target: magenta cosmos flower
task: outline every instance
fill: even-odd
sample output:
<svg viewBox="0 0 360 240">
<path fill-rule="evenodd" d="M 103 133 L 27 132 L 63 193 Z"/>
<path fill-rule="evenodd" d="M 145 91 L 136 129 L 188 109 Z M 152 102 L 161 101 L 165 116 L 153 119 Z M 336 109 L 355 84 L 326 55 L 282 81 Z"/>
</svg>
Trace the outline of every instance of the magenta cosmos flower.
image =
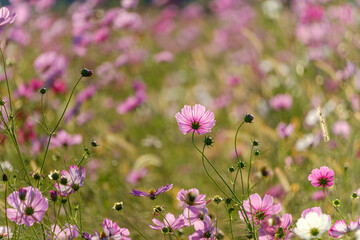
<svg viewBox="0 0 360 240">
<path fill-rule="evenodd" d="M 206 203 L 205 199 L 206 195 L 204 194 L 199 194 L 199 190 L 195 188 L 193 188 L 189 190 L 183 190 L 185 189 L 180 190 L 177 195 L 177 199 L 181 202 L 182 207 L 187 207 L 196 205 L 198 206 L 205 205 Z"/>
<path fill-rule="evenodd" d="M 179 111 L 175 116 L 180 130 L 184 135 L 190 132 L 194 132 L 201 135 L 204 134 L 211 132 L 211 128 L 215 126 L 214 113 L 208 110 L 206 111 L 205 107 L 199 104 L 197 104 L 192 108 L 191 106 L 185 105 L 181 110 L 181 114 Z"/>
<path fill-rule="evenodd" d="M 139 190 L 132 189 L 131 195 L 136 196 L 149 197 L 151 200 L 155 200 L 159 194 L 163 193 L 169 190 L 173 187 L 173 184 L 167 184 L 169 185 L 163 186 L 161 187 L 155 190 L 156 189 L 150 189 L 149 192 L 137 191 Z"/>
<path fill-rule="evenodd" d="M 337 221 L 334 225 L 332 225 L 328 232 L 329 232 L 329 236 L 336 238 L 339 238 L 345 235 L 350 232 L 355 232 L 360 229 L 359 222 L 360 218 L 357 222 L 350 221 L 349 225 L 346 224 L 345 220 L 341 220 Z"/>
<path fill-rule="evenodd" d="M 60 173 L 61 175 L 59 183 L 55 181 L 55 186 L 56 190 L 60 193 L 61 196 L 67 196 L 74 192 L 78 191 L 81 186 L 82 188 L 84 184 L 84 180 L 86 176 L 86 170 L 81 166 L 80 170 L 77 165 L 73 165 L 68 167 L 69 171 L 63 170 Z"/>
<path fill-rule="evenodd" d="M 255 194 L 250 195 L 250 200 L 245 200 L 243 203 L 244 208 L 249 219 L 249 220 L 254 219 L 254 220 L 256 224 L 260 224 L 264 221 L 270 218 L 271 216 L 276 214 L 280 212 L 281 208 L 280 203 L 273 205 L 273 197 L 269 195 L 265 194 L 264 198 L 262 200 L 259 194 L 255 193 Z M 239 215 L 242 220 L 244 220 L 243 214 L 239 211 Z M 250 202 L 251 200 L 251 208 L 250 206 Z"/>
<path fill-rule="evenodd" d="M 11 16 L 9 11 L 6 7 L 2 7 L 1 9 L 0 7 L 0 29 L 14 22 L 15 20 L 16 15 L 14 12 Z"/>
<path fill-rule="evenodd" d="M 325 187 L 329 187 L 333 185 L 334 183 L 334 171 L 325 166 L 323 166 L 319 169 L 313 169 L 311 173 L 308 177 L 308 179 L 314 187 L 318 187 L 320 186 Z"/>
<path fill-rule="evenodd" d="M 278 111 L 283 110 L 287 110 L 291 108 L 293 100 L 292 101 L 292 96 L 288 94 L 279 94 L 270 99 L 269 103 L 271 108 Z"/>
<path fill-rule="evenodd" d="M 12 238 L 13 234 L 11 231 L 10 227 L 4 226 L 0 226 L 0 239 L 3 239 Z"/>
<path fill-rule="evenodd" d="M 271 225 L 270 223 L 270 219 L 261 226 L 259 230 L 259 240 L 263 240 L 274 239 L 274 240 L 281 239 L 288 240 L 286 239 L 291 239 L 294 235 L 291 230 L 292 220 L 292 216 L 289 214 L 284 214 L 281 218 L 279 217 L 274 218 L 274 222 L 273 220 Z"/>
<path fill-rule="evenodd" d="M 44 215 L 48 208 L 48 200 L 42 196 L 41 192 L 37 189 L 32 187 L 27 187 L 25 188 L 20 188 L 19 191 L 15 191 L 8 196 L 7 201 L 12 208 L 8 208 L 6 211 L 7 217 L 12 221 L 19 225 L 25 224 L 27 227 L 32 226 L 36 222 L 38 223 L 42 221 Z"/>
<path fill-rule="evenodd" d="M 189 236 L 189 240 L 215 240 L 216 238 L 216 230 L 215 223 L 216 219 L 212 224 L 210 217 L 206 215 L 203 221 L 197 221 L 194 225 L 195 232 L 191 235 Z"/>
<path fill-rule="evenodd" d="M 103 230 L 103 231 L 99 233 L 96 230 L 94 235 L 91 235 L 87 233 L 83 233 L 83 238 L 89 240 L 108 240 L 112 239 L 117 240 L 131 240 L 131 238 L 127 237 L 131 234 L 127 228 L 120 228 L 117 223 L 105 218 L 102 224 Z"/>
<path fill-rule="evenodd" d="M 165 218 L 162 223 L 159 219 L 153 218 L 152 220 L 155 225 L 149 225 L 152 229 L 156 230 L 160 230 L 164 233 L 168 233 L 173 234 L 175 230 L 177 230 L 183 227 L 185 223 L 183 215 L 180 215 L 177 219 L 173 214 L 169 213 L 167 214 L 166 214 Z"/>
</svg>

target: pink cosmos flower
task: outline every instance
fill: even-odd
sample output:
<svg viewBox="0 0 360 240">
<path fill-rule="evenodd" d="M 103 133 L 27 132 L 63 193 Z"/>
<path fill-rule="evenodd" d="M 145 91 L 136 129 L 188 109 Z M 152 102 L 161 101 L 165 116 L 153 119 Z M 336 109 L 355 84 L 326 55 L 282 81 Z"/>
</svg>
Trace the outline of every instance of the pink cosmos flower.
<svg viewBox="0 0 360 240">
<path fill-rule="evenodd" d="M 78 237 L 79 233 L 79 231 L 76 225 L 69 225 L 67 222 L 62 228 L 58 225 L 52 225 L 51 228 L 53 232 L 54 233 L 48 233 L 49 237 L 48 239 L 61 240 L 69 240 Z"/>
<path fill-rule="evenodd" d="M 32 226 L 35 222 L 40 223 L 42 220 L 48 208 L 48 200 L 42 196 L 41 192 L 37 189 L 29 186 L 25 188 L 20 188 L 19 191 L 15 191 L 8 196 L 7 201 L 12 208 L 8 208 L 6 211 L 7 217 L 12 221 L 19 225 L 25 224 L 27 227 Z"/>
<path fill-rule="evenodd" d="M 195 232 L 191 235 L 189 236 L 189 240 L 201 240 L 216 239 L 216 229 L 215 225 L 216 219 L 212 224 L 210 217 L 206 215 L 203 221 L 198 221 L 195 223 L 194 224 Z"/>
<path fill-rule="evenodd" d="M 10 227 L 4 226 L 0 226 L 0 239 L 5 239 L 9 238 L 7 237 L 12 238 L 13 234 L 11 231 Z"/>
<path fill-rule="evenodd" d="M 277 132 L 279 137 L 282 138 L 286 138 L 290 136 L 294 130 L 294 125 L 290 123 L 289 125 L 284 124 L 286 123 L 280 122 L 277 127 Z"/>
<path fill-rule="evenodd" d="M 350 222 L 348 225 L 346 224 L 345 220 L 341 220 L 337 221 L 334 225 L 332 225 L 328 232 L 329 232 L 329 236 L 336 238 L 339 238 L 345 235 L 350 232 L 354 232 L 358 230 L 360 228 L 359 223 L 360 217 L 359 220 L 355 222 L 351 221 Z"/>
<path fill-rule="evenodd" d="M 165 186 L 163 186 L 161 187 L 155 190 L 156 189 L 152 189 L 148 192 L 139 191 L 134 189 L 132 189 L 131 195 L 136 196 L 148 197 L 152 200 L 156 199 L 158 195 L 165 192 L 169 190 L 173 187 L 173 184 L 169 184 Z"/>
<path fill-rule="evenodd" d="M 14 22 L 15 20 L 16 15 L 14 12 L 10 17 L 10 13 L 9 11 L 6 7 L 2 7 L 1 9 L 0 7 L 0 29 L 3 28 L 8 25 Z"/>
<path fill-rule="evenodd" d="M 139 169 L 134 169 L 130 171 L 126 178 L 126 181 L 129 183 L 134 185 L 143 178 L 147 175 L 148 171 L 148 169 L 146 168 L 143 168 Z"/>
<path fill-rule="evenodd" d="M 334 171 L 325 166 L 323 166 L 319 169 L 313 169 L 311 173 L 308 177 L 308 179 L 314 187 L 318 187 L 320 186 L 325 187 L 329 187 L 333 185 L 334 183 Z"/>
<path fill-rule="evenodd" d="M 206 194 L 199 194 L 199 190 L 195 188 L 191 188 L 193 189 L 187 190 L 182 189 L 178 192 L 177 197 L 177 198 L 181 203 L 182 207 L 197 206 L 202 206 L 206 204 L 205 198 L 206 196 Z"/>
<path fill-rule="evenodd" d="M 189 207 L 184 209 L 183 214 L 185 221 L 185 222 L 184 226 L 186 227 L 190 226 L 190 223 L 193 226 L 195 222 L 204 220 L 204 216 L 208 215 L 208 209 L 207 209 L 204 204 L 203 206 L 189 206 Z"/>
<path fill-rule="evenodd" d="M 249 219 L 255 218 L 254 219 L 255 223 L 258 225 L 262 223 L 264 221 L 268 219 L 273 215 L 278 213 L 282 210 L 281 209 L 280 203 L 273 205 L 273 197 L 269 195 L 265 194 L 264 198 L 262 200 L 259 194 L 255 193 L 255 194 L 250 195 L 250 200 L 243 201 L 243 205 L 245 209 L 247 215 Z M 241 212 L 239 210 L 239 213 L 240 219 L 244 220 L 244 217 L 243 217 Z M 250 206 L 250 201 L 251 201 L 251 209 Z M 253 214 L 253 216 L 250 215 Z"/>
<path fill-rule="evenodd" d="M 271 108 L 278 111 L 281 110 L 287 110 L 291 108 L 293 100 L 292 101 L 292 96 L 288 94 L 279 94 L 270 99 L 269 103 Z"/>
<path fill-rule="evenodd" d="M 175 229 L 176 230 L 181 229 L 184 225 L 184 219 L 183 215 L 180 215 L 177 219 L 173 214 L 170 213 L 166 214 L 165 218 L 162 223 L 159 219 L 153 218 L 152 220 L 155 225 L 149 225 L 152 229 L 156 230 L 160 230 L 164 232 L 164 228 L 167 228 L 167 232 L 168 232 L 171 234 L 173 234 Z"/>
<path fill-rule="evenodd" d="M 78 191 L 81 186 L 82 188 L 84 184 L 84 180 L 86 176 L 86 170 L 81 166 L 80 170 L 77 165 L 73 165 L 68 167 L 69 171 L 63 170 L 60 172 L 61 176 L 59 183 L 55 181 L 55 187 L 61 196 L 68 196 L 72 193 Z"/>
<path fill-rule="evenodd" d="M 83 233 L 83 238 L 89 240 L 103 240 L 107 239 L 126 240 L 131 240 L 131 238 L 127 237 L 131 234 L 127 228 L 120 228 L 117 223 L 112 221 L 112 220 L 105 218 L 102 224 L 103 230 L 105 230 L 100 233 L 99 234 L 96 230 L 94 235 L 91 235 L 87 233 Z"/>
<path fill-rule="evenodd" d="M 53 80 L 58 77 L 62 76 L 62 75 L 65 71 L 67 66 L 67 62 L 66 58 L 62 55 L 56 53 L 56 52 L 51 51 L 49 52 L 45 52 L 40 55 L 35 59 L 34 63 L 34 67 L 37 72 L 44 78 L 47 80 L 51 79 Z M 46 87 L 50 87 L 51 86 L 50 82 L 46 82 Z"/>
<path fill-rule="evenodd" d="M 56 133 L 56 134 L 51 140 L 51 148 L 58 147 L 65 147 L 80 144 L 82 141 L 82 137 L 80 134 L 72 135 L 68 134 L 65 130 L 61 130 Z"/>
<path fill-rule="evenodd" d="M 322 190 L 321 191 L 317 191 L 313 193 L 311 197 L 314 201 L 318 201 L 324 199 L 325 197 L 325 196 Z"/>
<path fill-rule="evenodd" d="M 292 216 L 289 214 L 285 214 L 280 218 L 281 217 L 276 217 L 274 222 L 273 224 L 269 224 L 269 222 L 266 222 L 260 227 L 259 232 L 259 240 L 278 239 L 285 239 L 283 240 L 291 239 L 294 235 L 290 229 L 289 228 L 292 224 Z"/>
<path fill-rule="evenodd" d="M 184 135 L 190 132 L 194 132 L 201 135 L 204 134 L 211 132 L 211 128 L 215 126 L 214 113 L 209 110 L 205 111 L 205 107 L 199 104 L 194 105 L 192 109 L 192 107 L 188 105 L 186 105 L 181 109 L 181 113 L 179 112 L 178 112 L 175 117 L 178 123 L 180 130 Z"/>
</svg>

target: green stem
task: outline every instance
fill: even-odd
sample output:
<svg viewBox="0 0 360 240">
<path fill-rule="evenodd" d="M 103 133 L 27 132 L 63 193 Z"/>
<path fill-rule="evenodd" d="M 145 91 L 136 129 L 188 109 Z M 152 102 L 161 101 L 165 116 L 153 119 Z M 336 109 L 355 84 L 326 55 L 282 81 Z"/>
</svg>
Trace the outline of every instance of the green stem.
<svg viewBox="0 0 360 240">
<path fill-rule="evenodd" d="M 232 226 L 232 219 L 231 212 L 228 212 L 230 226 L 230 230 L 232 238 L 232 240 L 234 240 L 234 238 Z"/>
<path fill-rule="evenodd" d="M 248 171 L 247 186 L 247 194 L 249 198 L 250 195 L 250 179 L 252 164 L 253 158 L 252 160 L 253 154 L 253 150 L 254 146 L 252 145 L 250 154 L 249 167 Z"/>
<path fill-rule="evenodd" d="M 47 145 L 43 159 L 40 171 L 40 174 L 41 176 L 44 166 L 48 151 L 50 143 L 52 136 L 53 135 L 60 124 L 65 114 L 71 100 L 77 86 L 83 77 L 84 76 L 81 76 L 76 83 L 72 89 L 71 93 L 64 109 L 60 118 L 56 124 L 53 130 L 49 132 L 49 137 Z M 39 181 L 38 180 L 37 186 L 39 185 Z"/>
<path fill-rule="evenodd" d="M 331 204 L 338 213 L 343 219 L 345 222 L 346 223 L 347 222 L 346 219 L 339 210 L 335 205 L 334 207 L 334 205 L 328 198 L 325 192 L 325 187 L 323 187 L 323 193 L 328 202 Z"/>
<path fill-rule="evenodd" d="M 351 220 L 353 220 L 354 219 L 353 214 L 354 216 L 354 211 L 355 199 L 353 199 L 352 204 L 352 211 Z"/>
<path fill-rule="evenodd" d="M 245 122 L 244 120 L 239 126 L 236 132 L 235 137 L 234 143 L 235 147 L 235 152 L 237 160 L 238 165 L 238 169 L 236 174 L 235 176 L 233 188 L 233 192 L 236 193 L 236 182 L 239 170 L 240 170 L 241 181 L 242 189 L 242 201 L 244 198 L 244 185 L 243 180 L 242 169 L 240 165 L 240 161 L 237 150 L 237 137 L 240 129 Z"/>
<path fill-rule="evenodd" d="M 123 216 L 132 227 L 145 239 L 147 240 L 147 239 L 135 226 L 128 218 L 124 212 L 123 211 L 122 209 L 121 212 Z"/>
<path fill-rule="evenodd" d="M 12 116 L 13 114 L 12 104 L 11 95 L 10 88 L 8 79 L 6 69 L 6 63 L 4 55 L 2 50 L 0 47 L 0 50 L 2 58 L 3 65 L 5 77 L 7 88 L 9 100 L 10 110 Z"/>
</svg>

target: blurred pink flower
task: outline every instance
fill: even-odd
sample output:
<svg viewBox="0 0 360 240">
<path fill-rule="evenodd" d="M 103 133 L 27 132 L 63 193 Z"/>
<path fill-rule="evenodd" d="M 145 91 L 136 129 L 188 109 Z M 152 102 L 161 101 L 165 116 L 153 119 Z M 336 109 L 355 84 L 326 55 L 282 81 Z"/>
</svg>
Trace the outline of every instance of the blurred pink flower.
<svg viewBox="0 0 360 240">
<path fill-rule="evenodd" d="M 346 121 L 338 121 L 333 125 L 332 130 L 335 135 L 340 135 L 345 139 L 346 139 L 350 136 L 351 132 L 351 128 L 348 122 Z"/>
<path fill-rule="evenodd" d="M 281 110 L 287 110 L 291 108 L 293 100 L 291 95 L 287 94 L 279 94 L 270 99 L 269 103 L 271 108 L 278 111 Z"/>
<path fill-rule="evenodd" d="M 199 104 L 192 107 L 186 104 L 181 110 L 181 114 L 179 111 L 175 117 L 178 123 L 180 130 L 184 135 L 190 132 L 194 132 L 201 135 L 211 132 L 211 128 L 215 126 L 214 113 L 209 110 L 206 111 L 205 107 Z"/>
<path fill-rule="evenodd" d="M 117 223 L 112 221 L 112 220 L 105 218 L 102 224 L 103 230 L 100 234 L 96 230 L 94 235 L 92 235 L 88 233 L 83 233 L 83 238 L 87 240 L 98 240 L 103 239 L 130 240 L 131 238 L 127 237 L 131 234 L 127 228 L 120 228 Z"/>
<path fill-rule="evenodd" d="M 65 147 L 80 144 L 82 141 L 82 137 L 80 134 L 72 135 L 68 134 L 65 130 L 59 130 L 54 137 L 52 137 L 50 144 L 52 145 L 49 145 L 53 148 L 54 147 Z"/>
<path fill-rule="evenodd" d="M 286 123 L 280 122 L 277 127 L 277 132 L 279 137 L 281 138 L 285 138 L 289 137 L 293 132 L 294 130 L 294 126 L 291 122 L 289 125 L 284 124 Z"/>
<path fill-rule="evenodd" d="M 329 187 L 333 185 L 334 183 L 334 171 L 325 166 L 323 166 L 319 169 L 313 169 L 311 173 L 308 177 L 308 179 L 314 187 L 318 187 L 320 186 L 325 187 Z"/>
<path fill-rule="evenodd" d="M 182 189 L 178 192 L 177 197 L 176 197 L 178 201 L 180 201 L 181 206 L 185 208 L 185 207 L 196 206 L 204 206 L 206 203 L 205 199 L 206 195 L 207 194 L 200 194 L 198 189 L 194 188 L 187 190 Z"/>
<path fill-rule="evenodd" d="M 53 51 L 49 51 L 51 52 L 45 52 L 40 55 L 35 59 L 34 63 L 34 67 L 38 74 L 47 80 L 60 77 L 65 71 L 67 66 L 67 62 L 66 58 L 62 55 L 58 54 Z M 51 85 L 50 86 L 46 86 L 46 87 L 50 87 Z"/>
<path fill-rule="evenodd" d="M 137 182 L 146 176 L 148 172 L 148 169 L 144 168 L 142 168 L 137 170 L 133 169 L 131 170 L 127 176 L 126 179 L 127 182 L 134 185 L 138 183 Z"/>
<path fill-rule="evenodd" d="M 79 231 L 76 225 L 69 225 L 67 222 L 62 228 L 58 225 L 53 225 L 51 226 L 52 232 L 50 232 L 48 233 L 49 239 L 60 240 L 68 240 L 73 239 L 78 237 L 79 233 Z"/>
<path fill-rule="evenodd" d="M 360 226 L 359 223 L 360 217 L 356 222 L 350 221 L 348 225 L 345 221 L 346 220 L 339 220 L 331 226 L 331 227 L 328 232 L 329 232 L 329 236 L 336 238 L 340 238 L 349 233 L 350 232 L 354 232 L 358 230 L 359 230 Z M 357 240 L 357 237 L 356 238 Z"/>
<path fill-rule="evenodd" d="M 170 62 L 174 61 L 174 56 L 171 52 L 167 51 L 162 51 L 164 52 L 157 53 L 154 57 L 155 62 L 159 63 L 164 62 Z"/>
</svg>

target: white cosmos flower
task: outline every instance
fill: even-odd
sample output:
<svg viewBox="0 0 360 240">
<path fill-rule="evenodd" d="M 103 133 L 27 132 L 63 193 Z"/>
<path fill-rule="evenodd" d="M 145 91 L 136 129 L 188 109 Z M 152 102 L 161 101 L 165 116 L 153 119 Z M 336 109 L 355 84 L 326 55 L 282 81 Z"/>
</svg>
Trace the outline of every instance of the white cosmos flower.
<svg viewBox="0 0 360 240">
<path fill-rule="evenodd" d="M 302 217 L 297 221 L 295 230 L 294 231 L 296 235 L 303 239 L 308 240 L 316 238 L 320 238 L 323 233 L 329 230 L 329 229 L 331 225 L 331 219 L 329 215 L 323 214 L 322 214 L 320 209 L 320 211 L 311 211 L 304 214 L 305 210 L 302 215 Z"/>
</svg>

